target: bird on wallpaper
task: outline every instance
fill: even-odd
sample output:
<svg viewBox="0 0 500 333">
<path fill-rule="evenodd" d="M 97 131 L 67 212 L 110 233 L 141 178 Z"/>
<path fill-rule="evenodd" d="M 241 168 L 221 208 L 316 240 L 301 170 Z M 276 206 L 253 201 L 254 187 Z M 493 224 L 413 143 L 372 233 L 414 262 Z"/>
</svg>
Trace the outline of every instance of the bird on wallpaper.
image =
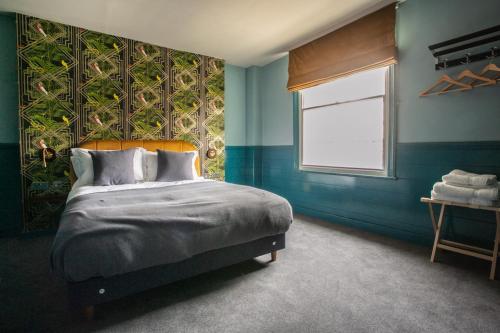
<svg viewBox="0 0 500 333">
<path fill-rule="evenodd" d="M 89 66 L 95 71 L 99 74 L 102 74 L 102 72 L 97 63 L 93 62 L 95 63 L 90 63 Z"/>
<path fill-rule="evenodd" d="M 214 69 L 212 70 L 217 71 L 219 70 L 215 61 L 210 61 L 210 66 Z"/>
<path fill-rule="evenodd" d="M 48 148 L 46 144 L 44 139 L 39 139 L 36 143 L 36 144 L 38 147 L 38 148 L 42 149 L 46 149 Z"/>
<path fill-rule="evenodd" d="M 187 87 L 187 84 L 186 84 L 181 76 L 179 76 L 178 80 L 182 86 Z"/>
<path fill-rule="evenodd" d="M 67 126 L 70 126 L 70 122 L 68 118 L 67 117 L 63 115 L 62 118 L 62 119 Z"/>
<path fill-rule="evenodd" d="M 36 85 L 36 89 L 41 92 L 45 94 L 46 95 L 48 95 L 48 93 L 44 86 L 42 82 L 38 82 Z"/>
<path fill-rule="evenodd" d="M 138 96 L 139 100 L 145 105 L 147 105 L 147 102 L 145 98 L 143 93 L 140 93 Z"/>
<path fill-rule="evenodd" d="M 65 60 L 61 60 L 61 63 L 64 68 L 65 66 L 66 72 L 69 68 L 69 67 L 67 63 L 66 64 Z"/>
<path fill-rule="evenodd" d="M 119 52 L 119 48 L 117 44 L 115 43 L 113 43 L 113 46 L 116 51 Z"/>
<path fill-rule="evenodd" d="M 147 54 L 143 45 L 141 45 L 140 47 L 139 45 L 139 50 L 143 55 L 144 57 L 148 57 L 148 54 Z"/>
<path fill-rule="evenodd" d="M 35 28 L 41 35 L 42 33 L 43 37 L 47 37 L 47 35 L 44 31 L 42 26 L 40 22 L 38 22 L 35 24 Z"/>
<path fill-rule="evenodd" d="M 94 123 L 102 127 L 103 125 L 103 124 L 98 116 L 98 115 L 95 114 L 90 116 L 90 120 Z"/>
</svg>

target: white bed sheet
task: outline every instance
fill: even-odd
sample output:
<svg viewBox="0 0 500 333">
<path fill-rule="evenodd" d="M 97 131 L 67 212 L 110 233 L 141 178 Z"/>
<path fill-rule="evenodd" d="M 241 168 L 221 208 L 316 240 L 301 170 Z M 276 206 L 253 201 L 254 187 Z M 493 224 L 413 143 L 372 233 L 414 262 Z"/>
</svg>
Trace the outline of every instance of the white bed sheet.
<svg viewBox="0 0 500 333">
<path fill-rule="evenodd" d="M 124 190 L 135 189 L 154 188 L 165 187 L 183 184 L 208 181 L 212 181 L 214 180 L 206 179 L 201 177 L 194 180 L 188 180 L 169 182 L 145 182 L 133 184 L 118 185 L 102 186 L 80 186 L 76 182 L 68 195 L 67 202 L 76 197 L 82 195 L 101 192 L 107 192 Z"/>
</svg>

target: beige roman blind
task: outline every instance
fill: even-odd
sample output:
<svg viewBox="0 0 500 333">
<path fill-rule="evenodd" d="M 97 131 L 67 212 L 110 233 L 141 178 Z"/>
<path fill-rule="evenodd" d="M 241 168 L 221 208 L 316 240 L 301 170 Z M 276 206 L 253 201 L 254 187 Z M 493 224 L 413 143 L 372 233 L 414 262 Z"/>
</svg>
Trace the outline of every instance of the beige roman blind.
<svg viewBox="0 0 500 333">
<path fill-rule="evenodd" d="M 287 87 L 289 91 L 296 91 L 330 81 L 365 70 L 385 66 L 396 63 L 395 26 L 395 5 L 392 4 L 304 45 L 290 51 L 288 71 L 289 75 Z"/>
</svg>

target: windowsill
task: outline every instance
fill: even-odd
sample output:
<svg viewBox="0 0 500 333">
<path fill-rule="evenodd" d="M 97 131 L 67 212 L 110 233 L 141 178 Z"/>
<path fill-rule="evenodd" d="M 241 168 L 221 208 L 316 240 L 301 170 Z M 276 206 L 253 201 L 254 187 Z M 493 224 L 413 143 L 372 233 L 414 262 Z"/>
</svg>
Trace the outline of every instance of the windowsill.
<svg viewBox="0 0 500 333">
<path fill-rule="evenodd" d="M 307 167 L 309 166 L 299 166 L 297 170 L 301 172 L 314 173 L 320 173 L 334 175 L 343 176 L 358 177 L 362 177 L 375 178 L 396 180 L 398 178 L 394 175 L 375 172 L 370 173 L 369 170 L 357 172 L 352 169 L 348 169 L 344 170 L 337 168 Z"/>
</svg>

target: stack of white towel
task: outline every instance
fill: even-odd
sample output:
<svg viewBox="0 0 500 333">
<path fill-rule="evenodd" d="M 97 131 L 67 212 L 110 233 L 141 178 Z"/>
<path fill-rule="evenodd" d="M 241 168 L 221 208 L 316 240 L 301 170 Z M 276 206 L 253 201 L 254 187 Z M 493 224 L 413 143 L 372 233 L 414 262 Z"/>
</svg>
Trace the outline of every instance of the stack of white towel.
<svg viewBox="0 0 500 333">
<path fill-rule="evenodd" d="M 454 170 L 442 177 L 443 182 L 438 182 L 434 184 L 431 194 L 431 198 L 434 199 L 486 206 L 495 206 L 498 204 L 499 196 L 499 187 L 497 179 L 495 175 L 469 173 L 461 170 Z"/>
</svg>

